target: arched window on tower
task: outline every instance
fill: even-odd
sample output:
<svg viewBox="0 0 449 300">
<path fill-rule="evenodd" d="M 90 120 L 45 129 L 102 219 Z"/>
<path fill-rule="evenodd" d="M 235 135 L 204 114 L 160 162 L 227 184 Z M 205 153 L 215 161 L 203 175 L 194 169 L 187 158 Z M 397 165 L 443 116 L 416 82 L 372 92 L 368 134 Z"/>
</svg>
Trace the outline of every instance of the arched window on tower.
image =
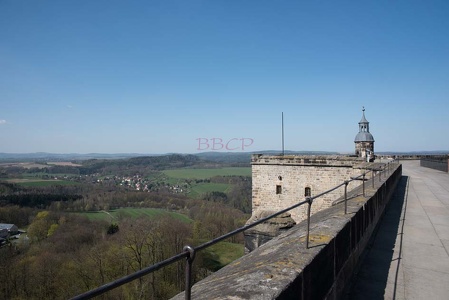
<svg viewBox="0 0 449 300">
<path fill-rule="evenodd" d="M 306 187 L 305 190 L 305 197 L 310 197 L 311 195 L 311 188 L 310 187 Z"/>
</svg>

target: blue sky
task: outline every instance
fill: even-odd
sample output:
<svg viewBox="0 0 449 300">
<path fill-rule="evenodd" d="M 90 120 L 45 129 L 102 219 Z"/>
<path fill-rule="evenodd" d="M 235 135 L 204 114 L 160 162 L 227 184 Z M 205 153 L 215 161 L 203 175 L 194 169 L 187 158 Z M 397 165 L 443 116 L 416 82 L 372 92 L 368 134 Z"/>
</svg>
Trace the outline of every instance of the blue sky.
<svg viewBox="0 0 449 300">
<path fill-rule="evenodd" d="M 220 139 L 236 152 L 242 150 L 235 139 L 248 138 L 254 142 L 243 151 L 281 149 L 281 113 L 284 112 L 285 149 L 354 152 L 354 140 L 364 105 L 377 151 L 449 150 L 448 117 L 449 89 L 449 1 L 232 1 L 168 1 L 92 1 L 34 1 L 0 0 L 0 152 L 109 153 L 160 153 L 171 152 L 200 153 L 199 138 L 207 139 L 212 150 L 212 138 Z"/>
</svg>

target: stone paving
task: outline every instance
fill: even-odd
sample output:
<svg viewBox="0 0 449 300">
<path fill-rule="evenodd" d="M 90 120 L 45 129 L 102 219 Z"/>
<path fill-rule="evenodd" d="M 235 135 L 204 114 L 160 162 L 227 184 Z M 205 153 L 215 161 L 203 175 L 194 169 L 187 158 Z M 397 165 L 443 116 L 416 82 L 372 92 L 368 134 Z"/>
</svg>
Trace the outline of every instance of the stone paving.
<svg viewBox="0 0 449 300">
<path fill-rule="evenodd" d="M 419 161 L 402 161 L 403 169 L 403 175 L 391 203 L 390 203 L 375 235 L 363 257 L 363 261 L 352 284 L 350 291 L 346 296 L 347 299 L 421 299 L 429 300 L 449 299 L 449 174 L 439 171 L 419 166 Z"/>
</svg>

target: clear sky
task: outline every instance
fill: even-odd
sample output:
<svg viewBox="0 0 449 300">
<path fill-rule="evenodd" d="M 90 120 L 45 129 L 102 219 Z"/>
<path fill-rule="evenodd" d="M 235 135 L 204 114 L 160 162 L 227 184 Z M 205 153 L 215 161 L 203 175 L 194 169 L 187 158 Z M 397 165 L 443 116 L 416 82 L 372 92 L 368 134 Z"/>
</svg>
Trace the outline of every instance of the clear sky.
<svg viewBox="0 0 449 300">
<path fill-rule="evenodd" d="M 281 113 L 284 112 L 285 149 L 354 152 L 354 141 L 364 105 L 377 151 L 449 150 L 449 1 L 390 1 L 337 1 L 189 0 L 175 1 L 53 0 L 0 0 L 0 152 L 107 153 L 194 153 L 212 150 L 212 138 L 217 138 L 215 148 L 220 148 L 219 139 L 233 151 L 242 151 L 238 140 L 246 137 L 244 151 L 281 149 Z"/>
</svg>

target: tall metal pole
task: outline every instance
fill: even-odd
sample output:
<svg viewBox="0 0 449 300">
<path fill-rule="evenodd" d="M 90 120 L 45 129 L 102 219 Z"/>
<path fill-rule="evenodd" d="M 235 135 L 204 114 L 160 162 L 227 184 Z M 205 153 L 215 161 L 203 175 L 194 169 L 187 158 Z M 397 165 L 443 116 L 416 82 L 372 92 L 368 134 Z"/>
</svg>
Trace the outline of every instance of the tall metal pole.
<svg viewBox="0 0 449 300">
<path fill-rule="evenodd" d="M 283 111 L 282 114 L 282 156 L 284 156 L 284 120 Z"/>
</svg>

